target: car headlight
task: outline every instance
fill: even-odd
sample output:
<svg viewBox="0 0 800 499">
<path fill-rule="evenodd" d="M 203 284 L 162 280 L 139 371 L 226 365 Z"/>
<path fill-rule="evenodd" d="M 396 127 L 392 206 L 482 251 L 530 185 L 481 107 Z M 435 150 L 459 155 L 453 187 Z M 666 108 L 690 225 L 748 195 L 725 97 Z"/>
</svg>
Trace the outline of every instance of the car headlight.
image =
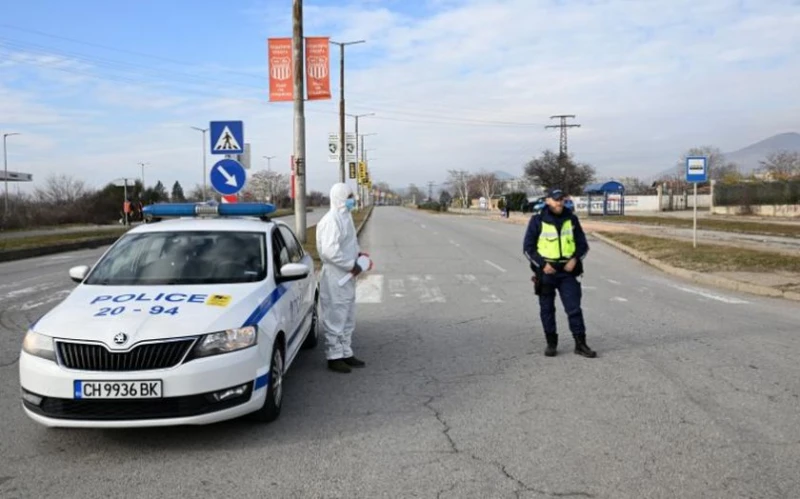
<svg viewBox="0 0 800 499">
<path fill-rule="evenodd" d="M 194 347 L 190 357 L 195 358 L 204 357 L 231 352 L 247 348 L 256 344 L 257 340 L 257 330 L 255 326 L 245 326 L 247 327 L 238 328 L 207 334 L 201 337 Z"/>
<path fill-rule="evenodd" d="M 28 354 L 52 361 L 56 360 L 54 344 L 53 338 L 36 332 L 30 329 L 26 334 L 23 341 L 22 348 Z"/>
</svg>

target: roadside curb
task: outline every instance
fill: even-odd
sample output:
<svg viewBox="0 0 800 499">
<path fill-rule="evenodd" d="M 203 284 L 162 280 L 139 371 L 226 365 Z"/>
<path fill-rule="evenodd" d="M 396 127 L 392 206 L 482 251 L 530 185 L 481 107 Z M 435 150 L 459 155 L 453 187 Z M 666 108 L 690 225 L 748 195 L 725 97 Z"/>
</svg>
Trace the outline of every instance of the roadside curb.
<svg viewBox="0 0 800 499">
<path fill-rule="evenodd" d="M 369 220 L 373 211 L 374 207 L 370 204 L 368 213 L 359 225 L 356 230 L 356 235 L 359 236 L 366 224 Z"/>
<path fill-rule="evenodd" d="M 621 243 L 601 235 L 594 231 L 587 232 L 607 244 L 648 264 L 666 273 L 699 283 L 726 289 L 763 296 L 789 299 L 795 301 L 800 301 L 800 293 L 788 291 L 783 291 L 773 288 L 734 280 L 723 277 L 709 275 L 672 266 Z"/>
</svg>

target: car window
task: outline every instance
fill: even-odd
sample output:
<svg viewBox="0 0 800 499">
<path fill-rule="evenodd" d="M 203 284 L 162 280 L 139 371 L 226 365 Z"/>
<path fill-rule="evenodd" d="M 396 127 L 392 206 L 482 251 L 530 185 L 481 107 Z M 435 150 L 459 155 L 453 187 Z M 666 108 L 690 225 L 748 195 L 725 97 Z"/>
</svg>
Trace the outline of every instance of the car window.
<svg viewBox="0 0 800 499">
<path fill-rule="evenodd" d="M 293 232 L 286 226 L 279 226 L 282 237 L 289 251 L 290 256 L 292 263 L 299 263 L 303 257 L 303 251 L 302 247 L 295 237 Z"/>
<path fill-rule="evenodd" d="M 272 240 L 273 260 L 275 268 L 275 273 L 276 275 L 280 274 L 280 269 L 285 265 L 291 262 L 290 252 L 278 229 L 272 231 Z"/>
<path fill-rule="evenodd" d="M 222 284 L 261 281 L 267 277 L 265 233 L 254 232 L 207 231 L 165 231 L 124 235 L 97 264 L 84 283 L 92 285 Z"/>
</svg>

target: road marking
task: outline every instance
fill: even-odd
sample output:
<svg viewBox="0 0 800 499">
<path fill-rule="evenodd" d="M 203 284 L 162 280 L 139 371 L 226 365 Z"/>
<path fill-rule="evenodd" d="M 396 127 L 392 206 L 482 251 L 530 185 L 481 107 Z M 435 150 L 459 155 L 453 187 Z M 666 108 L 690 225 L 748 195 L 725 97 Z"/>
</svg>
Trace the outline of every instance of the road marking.
<svg viewBox="0 0 800 499">
<path fill-rule="evenodd" d="M 47 258 L 48 261 L 53 261 L 71 259 L 75 257 L 71 255 L 60 255 L 58 256 L 52 256 Z"/>
<path fill-rule="evenodd" d="M 26 302 L 21 305 L 20 308 L 21 311 L 25 311 L 37 308 L 44 305 L 57 301 L 59 301 L 66 297 L 72 290 L 66 289 L 68 290 L 62 290 L 55 293 L 48 298 L 42 301 L 36 302 Z"/>
<path fill-rule="evenodd" d="M 477 286 L 481 292 L 485 294 L 481 301 L 484 303 L 501 303 L 504 301 L 496 295 L 488 286 L 484 286 L 479 283 L 475 275 L 467 274 L 457 274 L 456 277 L 461 284 L 472 286 Z"/>
<path fill-rule="evenodd" d="M 0 296 L 0 302 L 8 299 L 14 299 L 21 296 L 38 293 L 45 291 L 51 288 L 55 288 L 60 286 L 63 284 L 56 282 L 49 283 L 45 283 L 8 292 L 4 296 Z"/>
<path fill-rule="evenodd" d="M 620 285 L 621 283 L 618 281 L 611 279 L 606 279 L 608 282 L 616 285 Z"/>
<path fill-rule="evenodd" d="M 719 301 L 726 303 L 733 304 L 746 304 L 750 302 L 736 298 L 728 297 L 708 292 L 698 289 L 685 287 L 676 285 L 671 286 L 675 288 L 683 291 Z"/>
<path fill-rule="evenodd" d="M 426 281 L 432 281 L 434 277 L 430 276 L 421 277 L 417 275 L 410 275 L 408 279 L 411 282 L 415 292 L 419 294 L 419 301 L 422 303 L 442 303 L 446 302 L 444 295 L 438 287 L 434 286 L 430 288 L 423 283 Z"/>
<path fill-rule="evenodd" d="M 487 264 L 499 270 L 499 271 L 504 273 L 507 272 L 506 269 L 505 269 L 494 263 L 488 260 L 484 260 Z"/>
<path fill-rule="evenodd" d="M 426 225 L 422 224 L 419 226 L 423 229 L 426 229 L 427 228 Z"/>
<path fill-rule="evenodd" d="M 449 242 L 457 247 L 460 247 L 460 244 L 459 244 L 453 240 L 450 240 Z"/>
<path fill-rule="evenodd" d="M 403 279 L 389 279 L 389 290 L 392 296 L 397 298 L 401 298 L 405 296 L 405 284 Z"/>
<path fill-rule="evenodd" d="M 382 300 L 384 276 L 379 274 L 368 274 L 357 281 L 356 290 L 356 303 L 380 303 Z"/>
<path fill-rule="evenodd" d="M 583 284 L 582 289 L 587 290 L 595 290 L 597 289 L 596 286 L 590 286 L 584 285 Z"/>
<path fill-rule="evenodd" d="M 616 296 L 611 298 L 611 301 L 625 302 L 629 301 L 625 298 L 617 296 Z"/>
</svg>

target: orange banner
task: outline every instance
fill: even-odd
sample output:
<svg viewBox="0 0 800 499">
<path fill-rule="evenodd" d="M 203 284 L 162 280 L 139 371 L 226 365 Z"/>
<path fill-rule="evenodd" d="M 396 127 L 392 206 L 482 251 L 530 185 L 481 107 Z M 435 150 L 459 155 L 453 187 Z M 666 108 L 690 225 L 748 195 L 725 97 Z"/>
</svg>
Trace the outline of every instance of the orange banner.
<svg viewBox="0 0 800 499">
<path fill-rule="evenodd" d="M 293 101 L 294 97 L 294 85 L 292 57 L 292 38 L 269 38 L 268 43 L 269 89 L 269 101 Z"/>
<path fill-rule="evenodd" d="M 331 99 L 330 74 L 329 37 L 306 37 L 305 42 L 307 100 L 322 100 Z"/>
</svg>

